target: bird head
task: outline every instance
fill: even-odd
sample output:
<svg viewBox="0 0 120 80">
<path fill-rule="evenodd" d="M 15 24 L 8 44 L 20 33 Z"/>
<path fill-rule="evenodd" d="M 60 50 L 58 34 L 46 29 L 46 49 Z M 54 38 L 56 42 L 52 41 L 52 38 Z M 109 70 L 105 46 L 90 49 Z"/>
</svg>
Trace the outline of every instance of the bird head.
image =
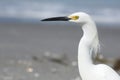
<svg viewBox="0 0 120 80">
<path fill-rule="evenodd" d="M 89 15 L 83 12 L 76 12 L 78 13 L 74 13 L 68 16 L 58 17 L 54 17 L 41 20 L 42 21 L 68 21 L 72 22 L 81 23 L 83 24 L 89 21 L 91 20 L 89 19 L 91 19 Z"/>
</svg>

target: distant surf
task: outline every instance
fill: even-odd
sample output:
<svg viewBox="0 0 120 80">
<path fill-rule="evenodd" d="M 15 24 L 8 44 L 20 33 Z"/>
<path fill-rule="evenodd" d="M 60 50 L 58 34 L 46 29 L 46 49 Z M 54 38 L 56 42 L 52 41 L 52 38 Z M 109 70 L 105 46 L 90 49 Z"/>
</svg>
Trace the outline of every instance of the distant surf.
<svg viewBox="0 0 120 80">
<path fill-rule="evenodd" d="M 109 3 L 105 1 L 102 3 L 103 1 L 98 1 L 98 2 L 96 1 L 91 4 L 91 2 L 86 0 L 85 1 L 81 1 L 77 0 L 77 2 L 67 1 L 66 0 L 62 2 L 63 1 L 59 1 L 57 2 L 53 0 L 53 2 L 49 2 L 48 0 L 40 1 L 30 1 L 26 0 L 22 1 L 14 0 L 9 1 L 5 0 L 4 1 L 0 1 L 0 23 L 2 20 L 7 21 L 11 20 L 16 21 L 16 20 L 21 21 L 27 20 L 28 22 L 33 20 L 34 21 L 42 18 L 54 16 L 62 16 L 67 15 L 74 12 L 83 11 L 91 15 L 95 21 L 99 23 L 110 24 L 120 24 L 120 9 L 118 5 L 117 1 L 112 3 L 113 0 L 109 2 Z M 99 5 L 96 4 L 100 3 Z"/>
</svg>

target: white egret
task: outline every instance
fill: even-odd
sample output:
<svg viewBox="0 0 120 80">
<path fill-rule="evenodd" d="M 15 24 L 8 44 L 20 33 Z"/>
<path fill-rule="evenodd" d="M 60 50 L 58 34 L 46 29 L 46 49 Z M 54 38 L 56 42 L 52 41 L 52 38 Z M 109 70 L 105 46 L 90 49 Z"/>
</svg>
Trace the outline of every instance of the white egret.
<svg viewBox="0 0 120 80">
<path fill-rule="evenodd" d="M 68 21 L 77 23 L 81 25 L 83 31 L 83 35 L 80 41 L 78 51 L 78 62 L 79 72 L 81 76 L 82 80 L 120 80 L 120 76 L 110 67 L 104 64 L 96 64 L 98 65 L 93 64 L 92 58 L 94 55 L 95 57 L 97 53 L 99 48 L 99 41 L 97 29 L 95 24 L 91 17 L 87 14 L 83 12 L 76 12 L 78 13 L 74 13 L 66 17 L 56 17 L 44 19 L 41 21 Z"/>
</svg>

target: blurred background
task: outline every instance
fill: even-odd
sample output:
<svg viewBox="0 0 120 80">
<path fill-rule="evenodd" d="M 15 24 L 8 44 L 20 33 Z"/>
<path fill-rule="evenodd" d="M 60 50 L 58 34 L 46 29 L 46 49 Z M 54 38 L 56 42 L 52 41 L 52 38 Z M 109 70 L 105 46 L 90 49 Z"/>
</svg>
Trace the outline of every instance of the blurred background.
<svg viewBox="0 0 120 80">
<path fill-rule="evenodd" d="M 115 0 L 107 1 L 109 0 L 104 1 L 104 0 L 99 1 L 93 0 L 92 1 L 86 0 L 75 0 L 77 1 L 68 0 L 70 1 L 66 0 L 62 1 L 56 0 L 50 0 L 52 1 L 46 0 L 14 0 L 7 1 L 5 0 L 1 0 L 0 3 L 0 18 L 2 23 L 2 21 L 15 22 L 39 22 L 38 20 L 41 18 L 53 16 L 63 15 L 67 15 L 71 13 L 76 12 L 82 11 L 87 13 L 91 15 L 96 21 L 100 23 L 110 24 L 119 24 L 120 20 L 120 14 L 119 16 L 120 10 L 119 11 L 120 4 L 119 6 L 120 1 L 119 0 Z"/>
<path fill-rule="evenodd" d="M 98 28 L 99 38 L 100 38 L 101 50 L 100 54 L 101 53 L 106 57 L 115 58 L 119 58 L 120 54 L 120 1 L 118 0 L 65 0 L 59 1 L 61 0 L 0 0 L 0 79 L 3 80 L 57 80 L 80 80 L 79 73 L 78 75 L 77 60 L 77 49 L 79 41 L 82 35 L 82 31 L 79 25 L 75 24 L 76 23 L 64 22 L 41 22 L 40 20 L 44 18 L 59 16 L 65 16 L 75 12 L 85 12 L 91 15 L 92 17 L 95 21 Z"/>
</svg>

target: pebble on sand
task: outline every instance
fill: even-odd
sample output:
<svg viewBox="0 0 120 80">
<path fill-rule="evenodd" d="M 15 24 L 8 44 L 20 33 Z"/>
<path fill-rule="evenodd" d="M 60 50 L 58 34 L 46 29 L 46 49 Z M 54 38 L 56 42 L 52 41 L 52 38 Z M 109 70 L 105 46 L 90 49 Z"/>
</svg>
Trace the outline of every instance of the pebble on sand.
<svg viewBox="0 0 120 80">
<path fill-rule="evenodd" d="M 29 72 L 33 72 L 33 68 L 29 67 L 28 67 L 26 71 Z"/>
</svg>

